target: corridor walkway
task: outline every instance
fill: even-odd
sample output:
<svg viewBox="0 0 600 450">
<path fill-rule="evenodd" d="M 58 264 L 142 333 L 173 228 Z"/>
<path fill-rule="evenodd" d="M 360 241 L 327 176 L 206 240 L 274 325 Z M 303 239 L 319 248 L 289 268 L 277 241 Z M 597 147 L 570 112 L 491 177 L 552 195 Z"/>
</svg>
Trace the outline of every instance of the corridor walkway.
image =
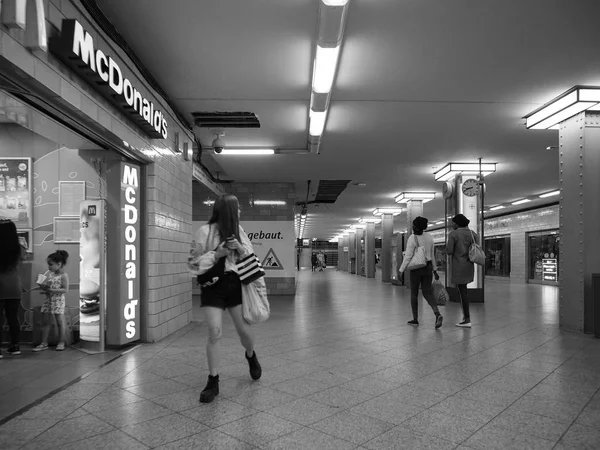
<svg viewBox="0 0 600 450">
<path fill-rule="evenodd" d="M 600 449 L 600 339 L 558 331 L 558 288 L 487 282 L 487 302 L 472 306 L 473 329 L 460 329 L 453 326 L 460 318 L 459 304 L 451 304 L 441 309 L 446 319 L 441 330 L 434 330 L 434 317 L 428 307 L 420 313 L 420 328 L 405 325 L 411 316 L 407 289 L 332 270 L 321 272 L 300 271 L 296 297 L 272 298 L 272 318 L 257 328 L 257 353 L 264 369 L 262 380 L 251 382 L 243 352 L 230 320 L 225 323 L 223 345 L 225 353 L 221 375 L 221 393 L 212 404 L 198 404 L 198 397 L 207 377 L 204 349 L 206 328 L 196 322 L 160 343 L 139 347 L 0 427 L 0 448 L 53 449 L 109 448 L 114 449 L 402 449 Z"/>
</svg>

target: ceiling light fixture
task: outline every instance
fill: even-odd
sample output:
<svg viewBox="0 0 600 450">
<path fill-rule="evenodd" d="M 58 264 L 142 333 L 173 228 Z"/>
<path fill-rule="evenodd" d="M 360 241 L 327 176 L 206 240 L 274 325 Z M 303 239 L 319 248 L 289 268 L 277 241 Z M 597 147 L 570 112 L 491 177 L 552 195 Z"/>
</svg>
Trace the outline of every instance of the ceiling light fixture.
<svg viewBox="0 0 600 450">
<path fill-rule="evenodd" d="M 220 155 L 242 155 L 246 156 L 265 155 L 272 155 L 276 152 L 272 149 L 233 149 L 223 149 Z"/>
<path fill-rule="evenodd" d="M 600 87 L 586 86 L 575 86 L 524 117 L 527 129 L 552 129 L 558 126 L 559 123 L 585 110 L 598 108 L 600 101 Z"/>
<path fill-rule="evenodd" d="M 395 199 L 396 203 L 406 203 L 413 200 L 419 200 L 425 203 L 435 199 L 435 192 L 401 192 Z"/>
<path fill-rule="evenodd" d="M 286 201 L 278 200 L 254 200 L 254 205 L 265 206 L 284 206 L 287 204 Z"/>
<path fill-rule="evenodd" d="M 511 203 L 511 204 L 516 206 L 517 205 L 523 204 L 531 201 L 530 199 L 526 198 L 525 199 L 519 200 Z"/>
<path fill-rule="evenodd" d="M 359 223 L 366 223 L 364 224 L 372 223 L 377 224 L 381 223 L 381 219 L 376 218 L 372 217 L 365 217 L 359 219 Z"/>
<path fill-rule="evenodd" d="M 496 163 L 481 163 L 448 163 L 442 168 L 433 173 L 435 181 L 447 181 L 453 178 L 457 175 L 471 175 L 475 176 L 479 175 L 481 169 L 482 175 L 486 176 L 496 172 Z"/>
<path fill-rule="evenodd" d="M 320 140 L 324 131 L 332 89 L 338 65 L 339 57 L 347 14 L 348 0 L 321 0 L 319 10 L 317 43 L 313 65 L 312 89 L 309 116 L 309 148 L 312 153 L 319 153 Z"/>
<path fill-rule="evenodd" d="M 554 191 L 546 193 L 539 195 L 540 198 L 545 198 L 558 195 L 560 194 L 560 190 L 556 190 L 558 191 Z"/>
<path fill-rule="evenodd" d="M 491 206 L 490 211 L 494 211 L 499 210 L 505 208 L 505 206 L 503 205 L 498 205 L 494 207 L 492 207 Z"/>
<path fill-rule="evenodd" d="M 373 210 L 373 215 L 376 216 L 380 216 L 384 214 L 391 214 L 395 216 L 400 214 L 403 212 L 402 208 L 377 208 Z"/>
</svg>

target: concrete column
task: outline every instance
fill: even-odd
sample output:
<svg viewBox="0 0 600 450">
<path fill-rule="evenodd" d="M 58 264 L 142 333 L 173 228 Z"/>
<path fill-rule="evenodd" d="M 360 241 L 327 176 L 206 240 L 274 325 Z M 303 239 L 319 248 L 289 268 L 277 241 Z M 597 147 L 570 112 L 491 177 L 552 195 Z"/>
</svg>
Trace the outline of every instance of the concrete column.
<svg viewBox="0 0 600 450">
<path fill-rule="evenodd" d="M 393 214 L 382 214 L 382 245 L 381 256 L 382 278 L 382 282 L 391 282 L 391 252 L 393 228 L 394 218 Z"/>
<path fill-rule="evenodd" d="M 559 133 L 560 189 L 560 243 L 558 259 L 560 288 L 560 312 L 559 323 L 561 328 L 578 332 L 600 330 L 600 323 L 594 323 L 594 314 L 592 274 L 600 272 L 600 209 L 597 204 L 600 194 L 600 114 L 591 112 L 583 112 L 561 123 Z"/>
<path fill-rule="evenodd" d="M 348 270 L 348 247 L 349 237 L 350 236 L 347 235 L 343 236 L 343 248 L 342 259 L 343 261 L 342 270 L 347 272 Z"/>
<path fill-rule="evenodd" d="M 365 274 L 367 278 L 375 278 L 375 224 L 371 222 L 367 223 L 365 237 Z"/>
<path fill-rule="evenodd" d="M 362 254 L 362 242 L 364 231 L 362 228 L 357 228 L 355 235 L 355 247 L 356 269 L 356 275 L 361 276 L 363 271 Z"/>
<path fill-rule="evenodd" d="M 338 256 L 337 269 L 338 271 L 343 270 L 342 268 L 343 248 L 343 240 L 342 238 L 338 238 Z"/>
<path fill-rule="evenodd" d="M 356 247 L 355 240 L 355 232 L 351 231 L 353 232 L 349 232 L 348 259 L 348 271 L 353 274 L 356 272 L 355 259 L 355 249 L 356 251 L 355 245 Z"/>
<path fill-rule="evenodd" d="M 412 223 L 415 218 L 423 215 L 423 200 L 411 200 L 406 203 L 407 211 L 406 209 L 407 217 L 407 233 L 406 240 L 412 233 Z"/>
</svg>

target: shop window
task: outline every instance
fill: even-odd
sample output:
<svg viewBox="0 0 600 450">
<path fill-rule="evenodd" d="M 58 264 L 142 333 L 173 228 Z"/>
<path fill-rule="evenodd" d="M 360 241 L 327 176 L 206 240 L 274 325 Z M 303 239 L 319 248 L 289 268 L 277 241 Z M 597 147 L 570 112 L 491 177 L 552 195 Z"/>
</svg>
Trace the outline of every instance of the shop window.
<svg viewBox="0 0 600 450">
<path fill-rule="evenodd" d="M 529 245 L 529 279 L 538 282 L 555 284 L 558 280 L 558 273 L 560 261 L 559 258 L 559 251 L 560 237 L 557 230 L 543 232 L 529 233 L 528 237 Z"/>
<path fill-rule="evenodd" d="M 490 276 L 510 277 L 510 263 L 511 257 L 510 236 L 502 236 L 500 237 L 492 237 L 484 239 L 485 245 L 486 260 L 485 269 L 485 275 Z"/>
<path fill-rule="evenodd" d="M 435 258 L 438 270 L 442 272 L 446 272 L 446 265 L 447 261 L 446 256 L 446 245 L 444 244 L 438 244 L 434 245 L 434 250 Z"/>
</svg>

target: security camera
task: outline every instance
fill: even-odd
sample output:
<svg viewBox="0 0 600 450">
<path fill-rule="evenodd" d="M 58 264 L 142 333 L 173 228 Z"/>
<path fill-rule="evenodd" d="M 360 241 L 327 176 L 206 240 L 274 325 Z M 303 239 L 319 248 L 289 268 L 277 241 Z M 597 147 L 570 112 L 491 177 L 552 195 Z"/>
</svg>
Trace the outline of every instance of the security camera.
<svg viewBox="0 0 600 450">
<path fill-rule="evenodd" d="M 215 153 L 220 154 L 225 147 L 226 145 L 225 141 L 219 136 L 218 136 L 213 140 L 212 145 L 213 148 Z"/>
</svg>

